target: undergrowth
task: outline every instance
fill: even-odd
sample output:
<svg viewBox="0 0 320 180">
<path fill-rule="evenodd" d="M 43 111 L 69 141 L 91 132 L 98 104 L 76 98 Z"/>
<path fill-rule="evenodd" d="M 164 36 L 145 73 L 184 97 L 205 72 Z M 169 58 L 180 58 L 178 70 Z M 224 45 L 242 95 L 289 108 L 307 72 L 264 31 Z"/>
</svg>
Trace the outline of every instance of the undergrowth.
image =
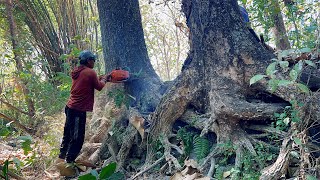
<svg viewBox="0 0 320 180">
<path fill-rule="evenodd" d="M 177 133 L 177 135 L 178 139 L 182 141 L 184 149 L 184 153 L 183 157 L 180 158 L 180 162 L 186 158 L 194 153 L 195 156 L 197 161 L 199 162 L 209 154 L 210 150 L 210 143 L 206 137 L 204 136 L 199 136 L 201 135 L 196 132 L 192 131 L 189 130 L 190 126 L 186 126 L 184 127 L 179 129 Z"/>
</svg>

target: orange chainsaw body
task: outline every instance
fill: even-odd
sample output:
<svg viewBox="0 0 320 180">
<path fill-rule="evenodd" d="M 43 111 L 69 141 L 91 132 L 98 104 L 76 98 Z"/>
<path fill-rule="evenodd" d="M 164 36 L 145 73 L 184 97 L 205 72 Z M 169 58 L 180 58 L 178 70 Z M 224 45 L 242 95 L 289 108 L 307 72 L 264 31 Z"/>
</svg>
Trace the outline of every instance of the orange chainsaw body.
<svg viewBox="0 0 320 180">
<path fill-rule="evenodd" d="M 120 69 L 114 69 L 116 70 L 112 70 L 110 74 L 108 76 L 108 81 L 115 83 L 120 83 L 125 81 L 129 79 L 130 75 L 129 76 L 129 71 L 124 70 Z"/>
</svg>

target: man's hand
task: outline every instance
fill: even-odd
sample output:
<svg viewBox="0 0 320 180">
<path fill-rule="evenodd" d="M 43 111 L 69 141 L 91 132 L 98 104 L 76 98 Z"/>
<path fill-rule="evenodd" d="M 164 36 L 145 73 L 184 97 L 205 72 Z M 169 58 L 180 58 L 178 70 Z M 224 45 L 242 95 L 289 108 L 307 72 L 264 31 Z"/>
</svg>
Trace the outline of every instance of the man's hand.
<svg viewBox="0 0 320 180">
<path fill-rule="evenodd" d="M 100 82 L 101 81 L 102 81 L 106 83 L 107 81 L 107 75 L 101 75 L 98 77 Z"/>
<path fill-rule="evenodd" d="M 106 75 L 106 82 L 111 82 L 111 74 L 107 74 L 109 75 Z"/>
<path fill-rule="evenodd" d="M 105 76 L 106 75 L 102 75 L 98 76 L 98 78 L 101 82 L 101 78 L 102 80 Z"/>
</svg>

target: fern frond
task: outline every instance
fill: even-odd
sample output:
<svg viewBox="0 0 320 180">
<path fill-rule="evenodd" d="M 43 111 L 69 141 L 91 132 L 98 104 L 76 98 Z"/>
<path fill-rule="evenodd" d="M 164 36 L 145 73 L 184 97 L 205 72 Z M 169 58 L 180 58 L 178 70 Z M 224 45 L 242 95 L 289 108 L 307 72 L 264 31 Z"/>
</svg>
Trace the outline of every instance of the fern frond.
<svg viewBox="0 0 320 180">
<path fill-rule="evenodd" d="M 210 147 L 209 142 L 205 137 L 202 137 L 198 135 L 195 135 L 193 139 L 193 145 L 195 154 L 198 161 L 199 161 L 204 158 L 209 154 Z"/>
</svg>

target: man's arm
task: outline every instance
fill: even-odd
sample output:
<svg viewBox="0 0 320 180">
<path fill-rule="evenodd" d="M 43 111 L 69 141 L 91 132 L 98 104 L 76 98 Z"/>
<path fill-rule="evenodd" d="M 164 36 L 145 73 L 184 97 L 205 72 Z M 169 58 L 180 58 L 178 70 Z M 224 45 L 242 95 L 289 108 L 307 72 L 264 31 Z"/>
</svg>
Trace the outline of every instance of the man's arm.
<svg viewBox="0 0 320 180">
<path fill-rule="evenodd" d="M 106 83 L 106 76 L 99 76 L 99 78 L 94 70 L 93 72 L 93 81 L 94 89 L 99 90 L 97 91 L 101 91 L 105 85 Z"/>
</svg>

